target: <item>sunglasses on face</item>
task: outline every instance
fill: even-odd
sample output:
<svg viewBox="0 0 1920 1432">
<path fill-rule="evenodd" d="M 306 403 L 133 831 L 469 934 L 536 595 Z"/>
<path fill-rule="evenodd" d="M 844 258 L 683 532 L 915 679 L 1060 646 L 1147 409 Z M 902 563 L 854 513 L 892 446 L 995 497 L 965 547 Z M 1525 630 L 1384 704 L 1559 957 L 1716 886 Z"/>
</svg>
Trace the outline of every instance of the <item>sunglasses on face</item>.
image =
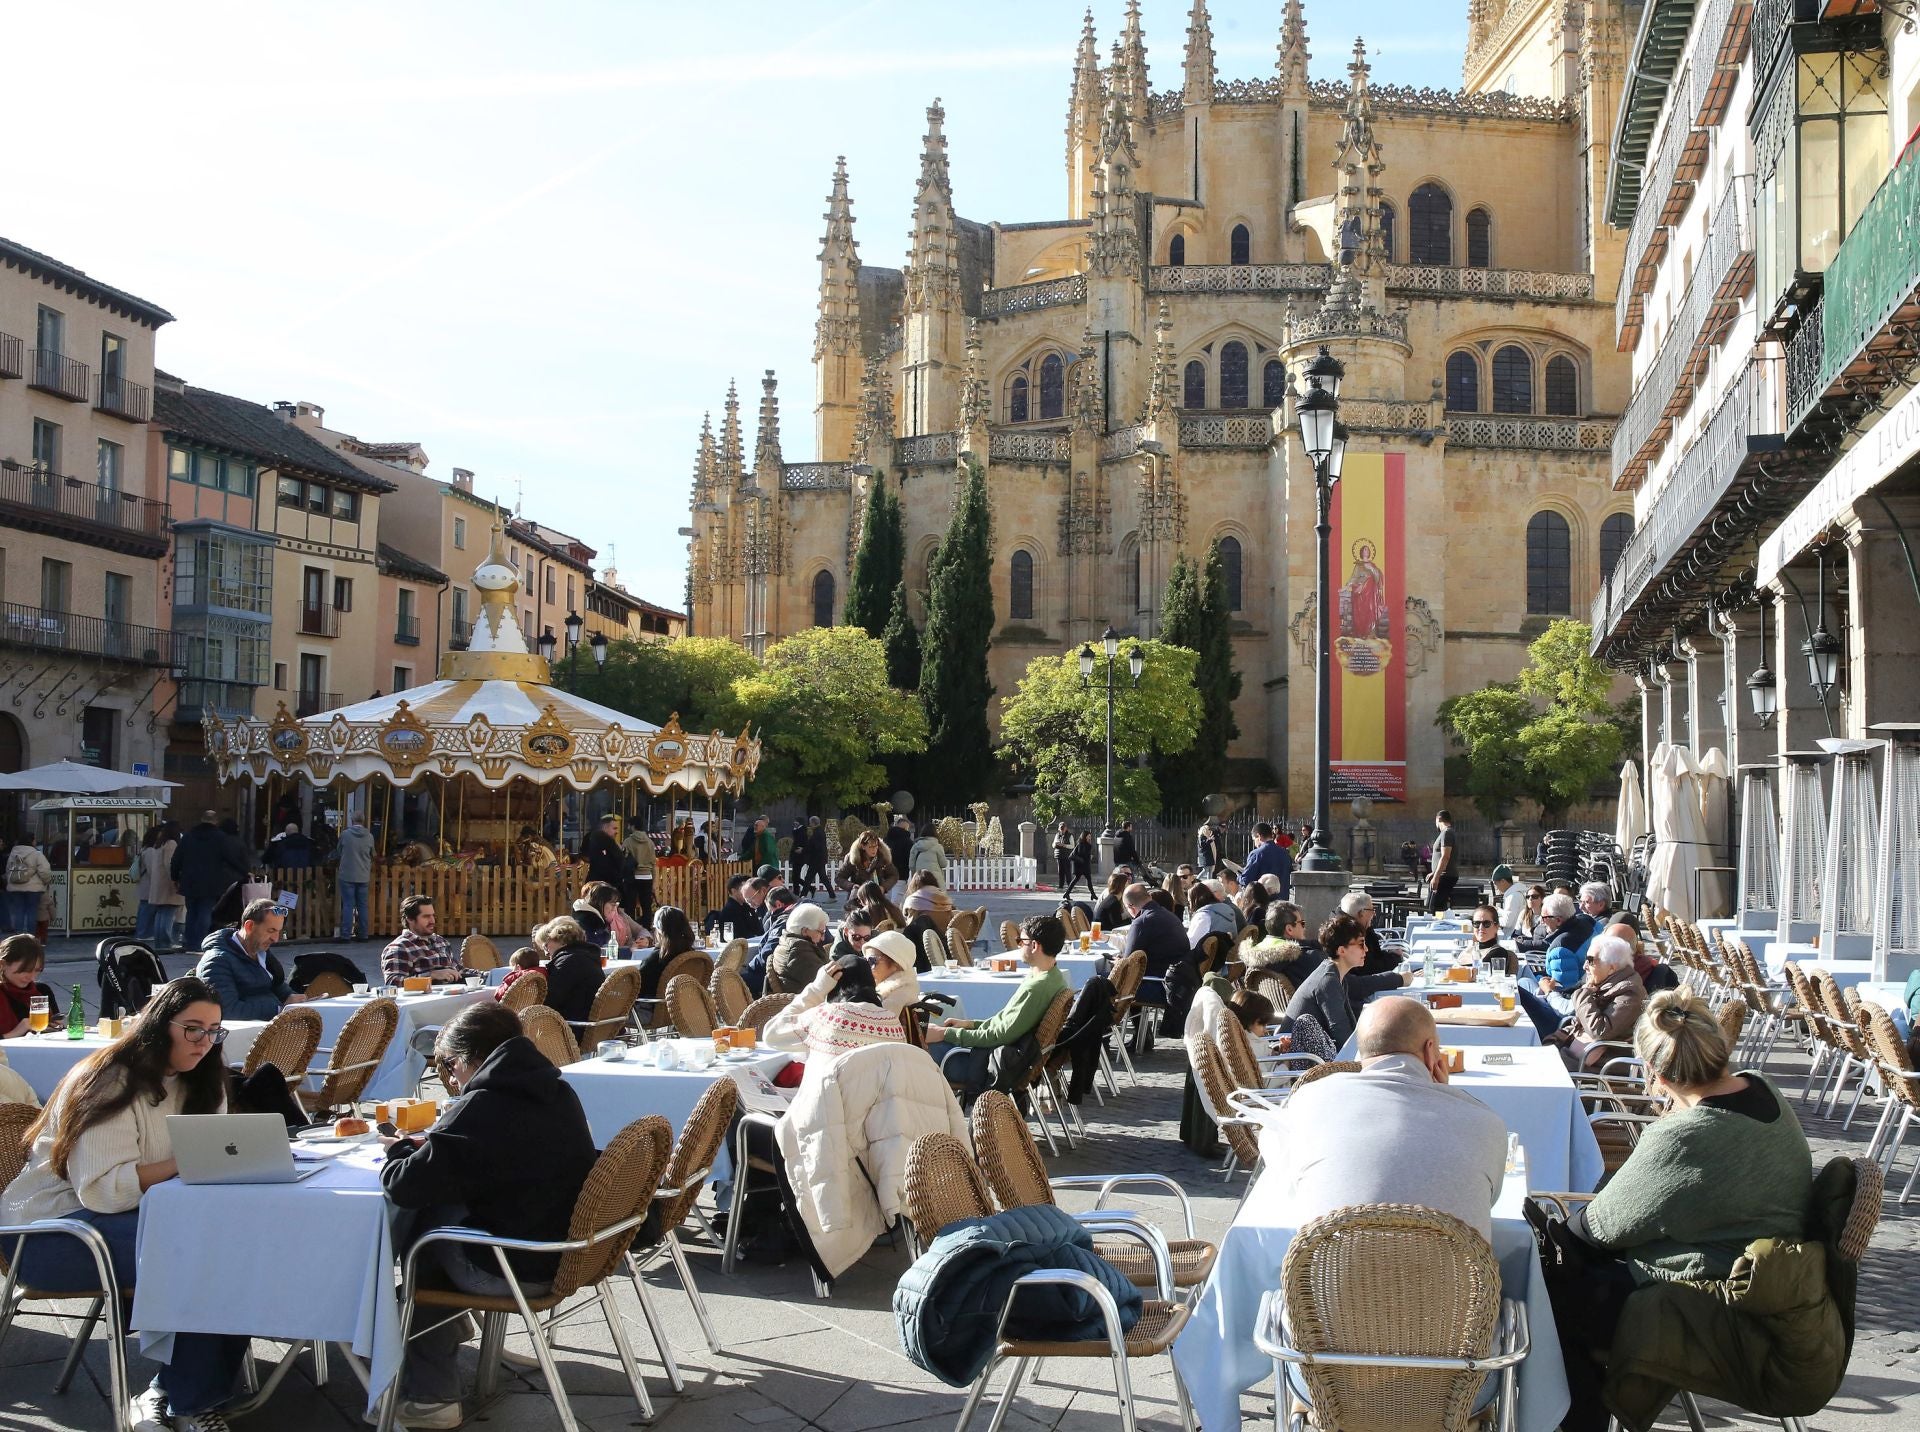
<svg viewBox="0 0 1920 1432">
<path fill-rule="evenodd" d="M 1496 922 L 1492 920 L 1475 919 L 1471 922 L 1474 928 L 1495 928 Z"/>
<path fill-rule="evenodd" d="M 208 1026 L 175 1020 L 170 1022 L 182 1031 L 183 1037 L 191 1044 L 197 1045 L 210 1042 L 216 1046 L 224 1042 L 227 1032 L 221 1025 Z"/>
</svg>

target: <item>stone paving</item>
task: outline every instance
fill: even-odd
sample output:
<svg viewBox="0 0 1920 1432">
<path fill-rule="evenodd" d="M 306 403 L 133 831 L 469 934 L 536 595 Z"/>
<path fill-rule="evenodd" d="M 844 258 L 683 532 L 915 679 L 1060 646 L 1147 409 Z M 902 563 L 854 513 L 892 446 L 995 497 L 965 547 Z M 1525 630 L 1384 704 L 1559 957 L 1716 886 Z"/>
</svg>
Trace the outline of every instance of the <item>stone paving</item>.
<svg viewBox="0 0 1920 1432">
<path fill-rule="evenodd" d="M 883 1241 L 821 1301 L 815 1299 L 803 1266 L 744 1264 L 734 1278 L 722 1277 L 716 1251 L 690 1247 L 689 1256 L 725 1350 L 709 1353 L 678 1283 L 662 1268 L 647 1276 L 687 1382 L 675 1396 L 644 1337 L 629 1288 L 623 1295 L 661 1427 L 672 1432 L 902 1429 L 919 1432 L 952 1426 L 963 1396 L 916 1368 L 902 1353 L 889 1298 L 908 1255 Z M 1809 1421 L 1817 1429 L 1920 1427 L 1920 1202 L 1901 1211 L 1890 1198 L 1861 1274 L 1856 1345 L 1847 1382 L 1831 1407 Z M 1174 1139 L 1186 1062 L 1174 1044 L 1163 1043 L 1139 1065 L 1140 1087 L 1122 1081 L 1120 1098 L 1082 1106 L 1092 1138 L 1048 1163 L 1060 1173 L 1141 1169 L 1170 1174 L 1190 1193 L 1201 1237 L 1216 1237 L 1231 1217 L 1240 1186 L 1223 1184 L 1214 1168 Z M 105 1358 L 97 1335 L 69 1392 L 51 1392 L 66 1345 L 53 1324 L 39 1313 L 22 1318 L 0 1346 L 0 1429 L 110 1429 Z M 1105 1363 L 1047 1362 L 1042 1381 L 1026 1388 L 1006 1427 L 1085 1432 L 1118 1426 Z M 640 1425 L 598 1315 L 570 1324 L 560 1335 L 563 1373 L 581 1426 L 603 1432 Z M 305 1358 L 264 1411 L 237 1425 L 301 1432 L 334 1432 L 363 1424 L 358 1386 L 336 1357 L 329 1382 L 317 1388 Z M 509 1374 L 496 1401 L 471 1410 L 468 1425 L 510 1432 L 558 1427 L 558 1419 L 535 1378 Z M 1143 1427 L 1178 1426 L 1164 1359 L 1136 1368 L 1135 1387 Z M 1817 1156 L 1863 1150 L 1877 1109 L 1844 1135 L 1837 1121 L 1802 1115 Z M 993 923 L 1052 906 L 1051 896 L 1000 896 L 988 900 Z M 1246 1426 L 1272 1426 L 1273 1398 L 1264 1389 L 1242 1399 Z M 1781 1055 L 1769 1068 L 1797 1096 L 1804 1061 Z M 1708 1405 L 1711 1428 L 1741 1425 L 1739 1413 Z M 138 1386 L 152 1368 L 135 1354 L 130 1362 Z M 1911 1139 L 1894 1192 L 1917 1152 Z M 1128 1202 L 1147 1210 L 1156 1205 L 1144 1196 Z M 526 1348 L 518 1333 L 508 1346 Z"/>
</svg>

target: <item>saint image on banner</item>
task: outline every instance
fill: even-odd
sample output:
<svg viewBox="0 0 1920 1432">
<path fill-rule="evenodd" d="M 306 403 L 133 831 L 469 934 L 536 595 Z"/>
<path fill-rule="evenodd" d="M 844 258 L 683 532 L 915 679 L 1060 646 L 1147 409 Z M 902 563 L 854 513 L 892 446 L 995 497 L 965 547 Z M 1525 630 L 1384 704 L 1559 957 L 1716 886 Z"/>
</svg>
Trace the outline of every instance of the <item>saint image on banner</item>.
<svg viewBox="0 0 1920 1432">
<path fill-rule="evenodd" d="M 1351 550 L 1353 562 L 1351 571 L 1339 594 L 1339 635 L 1334 647 L 1350 673 L 1360 676 L 1378 675 L 1386 666 L 1391 656 L 1391 612 L 1387 595 L 1385 574 L 1375 559 L 1377 549 L 1371 539 L 1357 539 Z"/>
</svg>

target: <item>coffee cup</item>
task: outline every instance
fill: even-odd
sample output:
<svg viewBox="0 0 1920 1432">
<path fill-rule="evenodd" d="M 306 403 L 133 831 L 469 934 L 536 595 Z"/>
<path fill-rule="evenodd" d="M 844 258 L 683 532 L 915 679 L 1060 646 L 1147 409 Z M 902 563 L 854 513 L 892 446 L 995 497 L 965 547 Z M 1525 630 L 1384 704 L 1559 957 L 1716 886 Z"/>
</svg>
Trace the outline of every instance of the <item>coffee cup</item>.
<svg viewBox="0 0 1920 1432">
<path fill-rule="evenodd" d="M 470 974 L 465 977 L 465 983 L 467 987 L 477 989 L 483 987 L 485 980 L 484 976 L 479 974 Z"/>
<path fill-rule="evenodd" d="M 352 987 L 352 991 L 355 996 L 364 997 L 370 994 L 371 986 L 367 983 L 355 983 Z"/>
<path fill-rule="evenodd" d="M 623 1061 L 626 1056 L 626 1046 L 623 1041 L 614 1039 L 600 1041 L 597 1047 L 598 1056 L 609 1062 L 616 1062 Z"/>
</svg>

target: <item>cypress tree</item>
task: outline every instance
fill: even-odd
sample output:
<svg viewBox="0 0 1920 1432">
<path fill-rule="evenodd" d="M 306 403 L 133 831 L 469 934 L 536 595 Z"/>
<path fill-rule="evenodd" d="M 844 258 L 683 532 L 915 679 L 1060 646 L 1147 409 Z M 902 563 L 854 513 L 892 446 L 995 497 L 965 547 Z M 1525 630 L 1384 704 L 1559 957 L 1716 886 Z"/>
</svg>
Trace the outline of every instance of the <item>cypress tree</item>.
<svg viewBox="0 0 1920 1432">
<path fill-rule="evenodd" d="M 920 636 L 910 614 L 905 583 L 903 579 L 895 585 L 882 639 L 885 650 L 888 682 L 891 686 L 904 691 L 917 692 L 920 685 L 922 658 Z"/>
<path fill-rule="evenodd" d="M 891 597 L 903 574 L 904 550 L 901 510 L 897 499 L 888 489 L 884 476 L 877 473 L 870 481 L 861 538 L 853 560 L 844 612 L 844 623 L 860 627 L 877 639 L 882 638 L 888 622 Z"/>
<path fill-rule="evenodd" d="M 1162 641 L 1195 651 L 1198 658 L 1194 680 L 1203 705 L 1194 745 L 1177 755 L 1157 757 L 1154 763 L 1158 781 L 1169 809 L 1187 809 L 1220 788 L 1225 769 L 1227 744 L 1238 735 L 1231 704 L 1241 691 L 1241 676 L 1234 667 L 1230 628 L 1231 620 L 1223 561 L 1217 541 L 1210 549 L 1204 567 L 1179 554 L 1169 575 L 1163 602 Z"/>
<path fill-rule="evenodd" d="M 929 719 L 930 735 L 924 766 L 936 787 L 923 793 L 925 799 L 951 804 L 974 800 L 990 792 L 995 766 L 986 716 L 994 690 L 989 679 L 988 650 L 995 619 L 991 586 L 992 532 L 984 469 L 971 463 L 945 536 L 930 563 L 927 626 L 922 638 L 921 698 Z"/>
</svg>

